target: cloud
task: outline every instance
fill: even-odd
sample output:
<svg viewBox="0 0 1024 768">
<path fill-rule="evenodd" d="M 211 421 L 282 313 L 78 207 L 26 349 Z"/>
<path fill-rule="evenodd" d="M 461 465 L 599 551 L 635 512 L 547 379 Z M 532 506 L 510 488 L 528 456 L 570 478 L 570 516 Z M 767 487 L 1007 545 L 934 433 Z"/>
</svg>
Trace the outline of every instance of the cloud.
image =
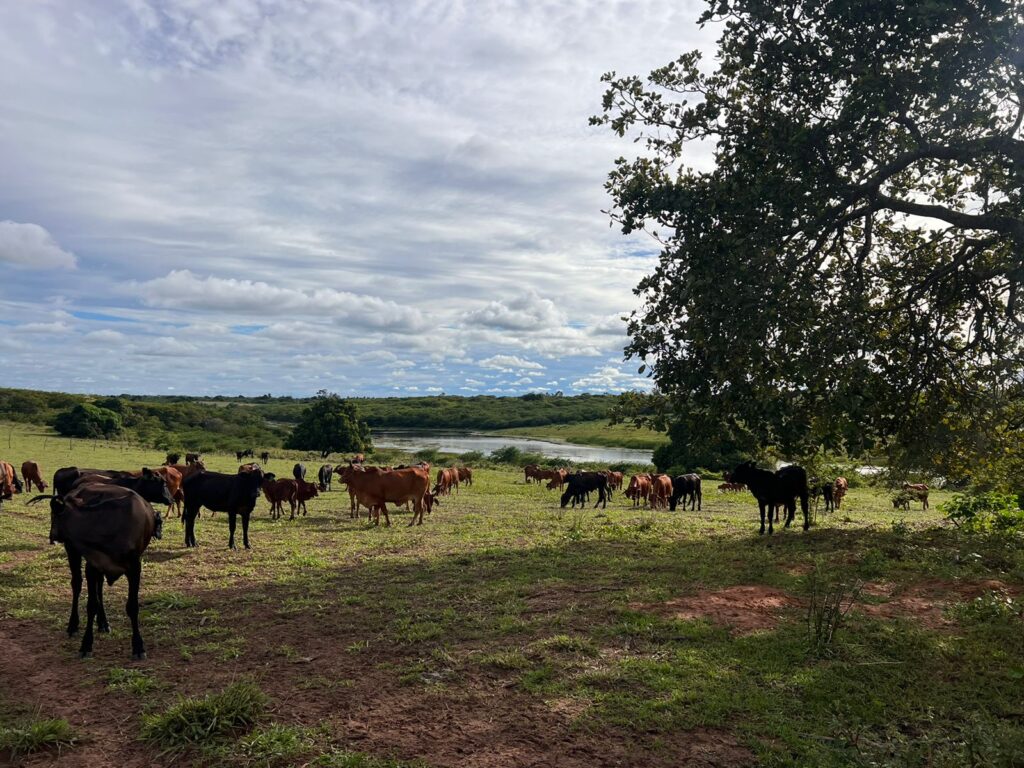
<svg viewBox="0 0 1024 768">
<path fill-rule="evenodd" d="M 608 365 L 597 369 L 591 373 L 572 382 L 572 386 L 578 390 L 597 392 L 620 392 L 628 390 L 650 390 L 654 384 L 650 379 L 625 372 L 611 365 Z"/>
<path fill-rule="evenodd" d="M 493 301 L 481 308 L 468 313 L 465 317 L 465 324 L 476 325 L 507 330 L 528 331 L 543 331 L 565 325 L 566 317 L 555 305 L 552 301 L 541 297 L 535 292 L 530 292 L 520 297 L 507 301 Z"/>
<path fill-rule="evenodd" d="M 544 366 L 534 361 L 527 360 L 513 355 L 496 355 L 479 361 L 477 364 L 482 368 L 498 370 L 504 372 L 537 371 L 544 370 Z"/>
<path fill-rule="evenodd" d="M 75 255 L 62 249 L 48 231 L 39 225 L 30 223 L 20 223 L 8 220 L 0 221 L 0 262 L 35 269 L 46 269 L 61 268 L 74 269 L 77 263 Z"/>
</svg>

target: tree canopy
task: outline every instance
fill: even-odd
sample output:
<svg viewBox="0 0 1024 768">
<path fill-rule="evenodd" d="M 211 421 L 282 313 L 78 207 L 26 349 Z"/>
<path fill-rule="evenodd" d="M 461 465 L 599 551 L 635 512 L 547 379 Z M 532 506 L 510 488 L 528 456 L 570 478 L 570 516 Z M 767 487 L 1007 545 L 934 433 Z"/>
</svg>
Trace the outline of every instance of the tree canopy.
<svg viewBox="0 0 1024 768">
<path fill-rule="evenodd" d="M 74 406 L 68 410 L 58 414 L 54 421 L 54 426 L 57 432 L 63 436 L 85 438 L 106 438 L 116 436 L 122 431 L 123 426 L 121 415 L 111 410 L 87 403 L 82 403 Z"/>
<path fill-rule="evenodd" d="M 952 416 L 958 419 L 1020 396 L 1024 323 L 1019 315 L 1024 277 L 1024 143 L 1024 21 L 1019 0 L 801 0 L 780 4 L 749 0 L 713 0 L 700 21 L 724 26 L 713 67 L 692 51 L 646 77 L 607 75 L 602 114 L 591 120 L 639 143 L 640 156 L 618 159 L 606 185 L 615 203 L 611 215 L 625 233 L 646 229 L 663 244 L 658 267 L 636 289 L 644 304 L 630 319 L 628 355 L 642 361 L 664 399 L 658 414 L 687 425 L 680 433 L 706 433 L 721 425 L 732 443 L 751 448 L 772 444 L 790 455 L 822 447 L 856 452 L 886 440 L 917 461 L 930 458 L 923 437 Z"/>
<path fill-rule="evenodd" d="M 301 450 L 314 450 L 325 454 L 337 452 L 361 452 L 372 447 L 369 428 L 365 422 L 359 420 L 355 406 L 337 395 L 321 390 L 312 404 L 304 410 L 299 420 L 285 444 L 285 448 Z"/>
</svg>

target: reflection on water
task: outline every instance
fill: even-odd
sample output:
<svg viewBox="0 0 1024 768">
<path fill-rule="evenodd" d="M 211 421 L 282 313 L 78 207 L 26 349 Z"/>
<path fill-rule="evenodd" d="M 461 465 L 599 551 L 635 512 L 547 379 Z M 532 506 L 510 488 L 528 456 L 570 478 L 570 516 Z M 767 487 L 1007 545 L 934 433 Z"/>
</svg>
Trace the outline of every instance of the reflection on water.
<svg viewBox="0 0 1024 768">
<path fill-rule="evenodd" d="M 506 446 L 513 446 L 525 452 L 538 453 L 550 458 L 563 458 L 574 462 L 631 463 L 651 463 L 651 450 L 582 445 L 566 443 L 557 443 L 516 436 L 488 435 L 464 432 L 373 431 L 373 443 L 378 448 L 395 448 L 412 452 L 424 449 L 434 449 L 447 453 L 462 453 L 477 451 L 487 454 Z"/>
</svg>

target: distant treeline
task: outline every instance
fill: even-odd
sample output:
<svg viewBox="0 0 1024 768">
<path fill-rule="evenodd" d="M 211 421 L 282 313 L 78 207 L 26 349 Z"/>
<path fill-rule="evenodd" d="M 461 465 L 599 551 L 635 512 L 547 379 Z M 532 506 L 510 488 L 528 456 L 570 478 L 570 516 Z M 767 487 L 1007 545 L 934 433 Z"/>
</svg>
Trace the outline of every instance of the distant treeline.
<svg viewBox="0 0 1024 768">
<path fill-rule="evenodd" d="M 118 413 L 125 438 L 162 449 L 231 450 L 248 447 L 280 447 L 313 398 L 271 397 L 219 397 L 205 398 L 178 396 L 93 396 L 14 389 L 0 389 L 0 420 L 55 426 L 59 416 L 84 403 Z M 593 421 L 605 418 L 616 401 L 615 395 L 583 395 L 573 396 L 530 394 L 519 397 L 477 396 L 473 397 L 441 396 L 405 398 L 351 398 L 360 418 L 376 429 L 452 429 L 485 430 Z"/>
</svg>

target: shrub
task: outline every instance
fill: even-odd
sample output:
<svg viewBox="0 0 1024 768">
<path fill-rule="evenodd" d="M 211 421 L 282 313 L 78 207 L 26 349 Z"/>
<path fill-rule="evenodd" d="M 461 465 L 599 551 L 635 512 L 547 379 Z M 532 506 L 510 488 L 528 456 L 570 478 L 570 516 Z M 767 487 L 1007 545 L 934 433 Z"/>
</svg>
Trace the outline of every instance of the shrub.
<svg viewBox="0 0 1024 768">
<path fill-rule="evenodd" d="M 813 567 L 808 576 L 810 592 L 807 617 L 808 642 L 810 653 L 818 658 L 832 654 L 835 637 L 846 616 L 860 597 L 863 584 L 860 580 L 845 581 L 823 571 L 820 561 Z"/>
<path fill-rule="evenodd" d="M 106 438 L 115 436 L 121 432 L 123 427 L 121 416 L 110 410 L 86 403 L 76 405 L 70 409 L 57 415 L 53 424 L 57 432 L 63 436 L 85 438 Z"/>
<path fill-rule="evenodd" d="M 987 532 L 1004 532 L 1024 530 L 1024 511 L 1021 507 L 1018 497 L 1014 495 L 995 492 L 956 494 L 954 498 L 940 507 L 948 519 L 958 527 L 970 533 Z"/>
</svg>

